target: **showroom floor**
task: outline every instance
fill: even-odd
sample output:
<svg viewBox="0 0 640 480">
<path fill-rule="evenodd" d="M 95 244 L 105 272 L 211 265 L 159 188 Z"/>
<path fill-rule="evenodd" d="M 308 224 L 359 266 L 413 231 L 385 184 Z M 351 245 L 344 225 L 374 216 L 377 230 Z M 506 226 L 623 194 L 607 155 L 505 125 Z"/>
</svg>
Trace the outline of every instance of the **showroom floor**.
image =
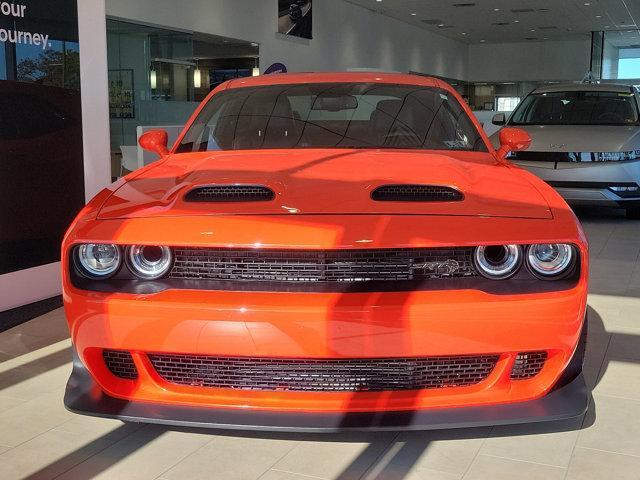
<svg viewBox="0 0 640 480">
<path fill-rule="evenodd" d="M 89 478 L 189 480 L 214 479 L 308 480 L 313 479 L 539 479 L 640 479 L 640 223 L 604 212 L 581 216 L 591 243 L 590 325 L 586 372 L 595 399 L 586 417 L 562 423 L 428 432 L 325 435 L 248 433 L 180 429 L 146 425 L 125 425 L 117 421 L 78 416 L 65 411 L 62 402 L 64 386 L 70 370 L 70 345 L 61 308 L 0 334 L 0 479 L 84 479 Z"/>
</svg>

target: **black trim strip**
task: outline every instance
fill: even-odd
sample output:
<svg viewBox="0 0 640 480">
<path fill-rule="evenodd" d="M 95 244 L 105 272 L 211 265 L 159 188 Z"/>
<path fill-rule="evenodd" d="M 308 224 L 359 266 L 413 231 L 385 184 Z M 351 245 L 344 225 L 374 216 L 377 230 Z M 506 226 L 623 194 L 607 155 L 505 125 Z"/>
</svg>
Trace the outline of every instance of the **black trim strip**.
<svg viewBox="0 0 640 480">
<path fill-rule="evenodd" d="M 578 274 L 567 279 L 550 281 L 532 278 L 525 269 L 521 269 L 521 274 L 506 280 L 492 280 L 481 277 L 446 279 L 434 279 L 419 281 L 381 282 L 325 283 L 315 282 L 244 282 L 191 279 L 162 279 L 153 281 L 137 280 L 113 279 L 106 281 L 92 280 L 72 274 L 72 283 L 78 288 L 85 290 L 112 293 L 152 294 L 171 289 L 182 290 L 268 292 L 280 293 L 297 292 L 332 293 L 362 293 L 416 291 L 440 291 L 470 289 L 497 295 L 544 293 L 568 290 L 576 286 Z"/>
<path fill-rule="evenodd" d="M 546 181 L 550 186 L 558 188 L 590 188 L 607 189 L 612 186 L 631 187 L 639 185 L 633 182 L 602 182 L 570 181 Z"/>
</svg>

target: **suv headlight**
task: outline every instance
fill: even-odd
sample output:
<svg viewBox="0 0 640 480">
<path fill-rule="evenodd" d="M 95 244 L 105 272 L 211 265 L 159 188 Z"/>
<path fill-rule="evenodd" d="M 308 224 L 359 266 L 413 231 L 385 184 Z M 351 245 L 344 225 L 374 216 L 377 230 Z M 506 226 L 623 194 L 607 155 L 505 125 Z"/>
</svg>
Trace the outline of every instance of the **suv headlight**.
<svg viewBox="0 0 640 480">
<path fill-rule="evenodd" d="M 633 150 L 635 151 L 613 152 L 594 152 L 594 161 L 599 161 L 603 162 L 610 161 L 617 161 L 640 160 L 640 150 Z"/>
<path fill-rule="evenodd" d="M 119 268 L 121 264 L 121 254 L 120 247 L 114 244 L 96 244 L 90 243 L 80 245 L 75 249 L 74 256 L 74 261 L 79 271 L 86 277 L 96 279 L 103 279 L 112 276 Z"/>
</svg>

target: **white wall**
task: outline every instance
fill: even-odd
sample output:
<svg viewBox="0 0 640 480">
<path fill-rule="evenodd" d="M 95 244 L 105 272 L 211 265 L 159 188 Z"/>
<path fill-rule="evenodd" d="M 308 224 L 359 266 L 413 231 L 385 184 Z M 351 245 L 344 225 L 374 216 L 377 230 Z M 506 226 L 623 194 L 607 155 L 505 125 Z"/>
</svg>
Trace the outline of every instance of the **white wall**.
<svg viewBox="0 0 640 480">
<path fill-rule="evenodd" d="M 554 81 L 563 80 L 572 81 L 581 80 L 589 70 L 590 62 L 590 37 L 583 40 L 577 41 L 557 41 L 495 44 L 474 44 L 469 47 L 468 81 L 542 81 L 549 80 Z"/>
<path fill-rule="evenodd" d="M 135 0 L 106 0 L 107 15 L 121 19 L 225 36 L 259 43 L 262 69 L 275 62 L 283 62 L 290 71 L 326 71 L 353 68 L 376 68 L 399 71 L 414 71 L 462 79 L 467 78 L 467 45 L 460 43 L 340 0 L 317 0 L 313 6 L 313 40 L 284 36 L 277 33 L 277 0 L 162 0 L 147 1 Z"/>
</svg>

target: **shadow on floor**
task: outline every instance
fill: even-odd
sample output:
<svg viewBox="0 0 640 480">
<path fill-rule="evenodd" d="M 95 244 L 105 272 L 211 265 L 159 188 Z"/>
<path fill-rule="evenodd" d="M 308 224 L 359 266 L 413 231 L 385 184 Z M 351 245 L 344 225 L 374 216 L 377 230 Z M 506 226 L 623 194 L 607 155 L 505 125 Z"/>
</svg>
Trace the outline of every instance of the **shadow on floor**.
<svg viewBox="0 0 640 480">
<path fill-rule="evenodd" d="M 5 389 L 31 378 L 40 373 L 60 367 L 69 363 L 69 360 L 72 354 L 71 347 L 66 347 L 60 350 L 19 365 L 13 368 L 0 372 L 0 392 Z"/>
</svg>

